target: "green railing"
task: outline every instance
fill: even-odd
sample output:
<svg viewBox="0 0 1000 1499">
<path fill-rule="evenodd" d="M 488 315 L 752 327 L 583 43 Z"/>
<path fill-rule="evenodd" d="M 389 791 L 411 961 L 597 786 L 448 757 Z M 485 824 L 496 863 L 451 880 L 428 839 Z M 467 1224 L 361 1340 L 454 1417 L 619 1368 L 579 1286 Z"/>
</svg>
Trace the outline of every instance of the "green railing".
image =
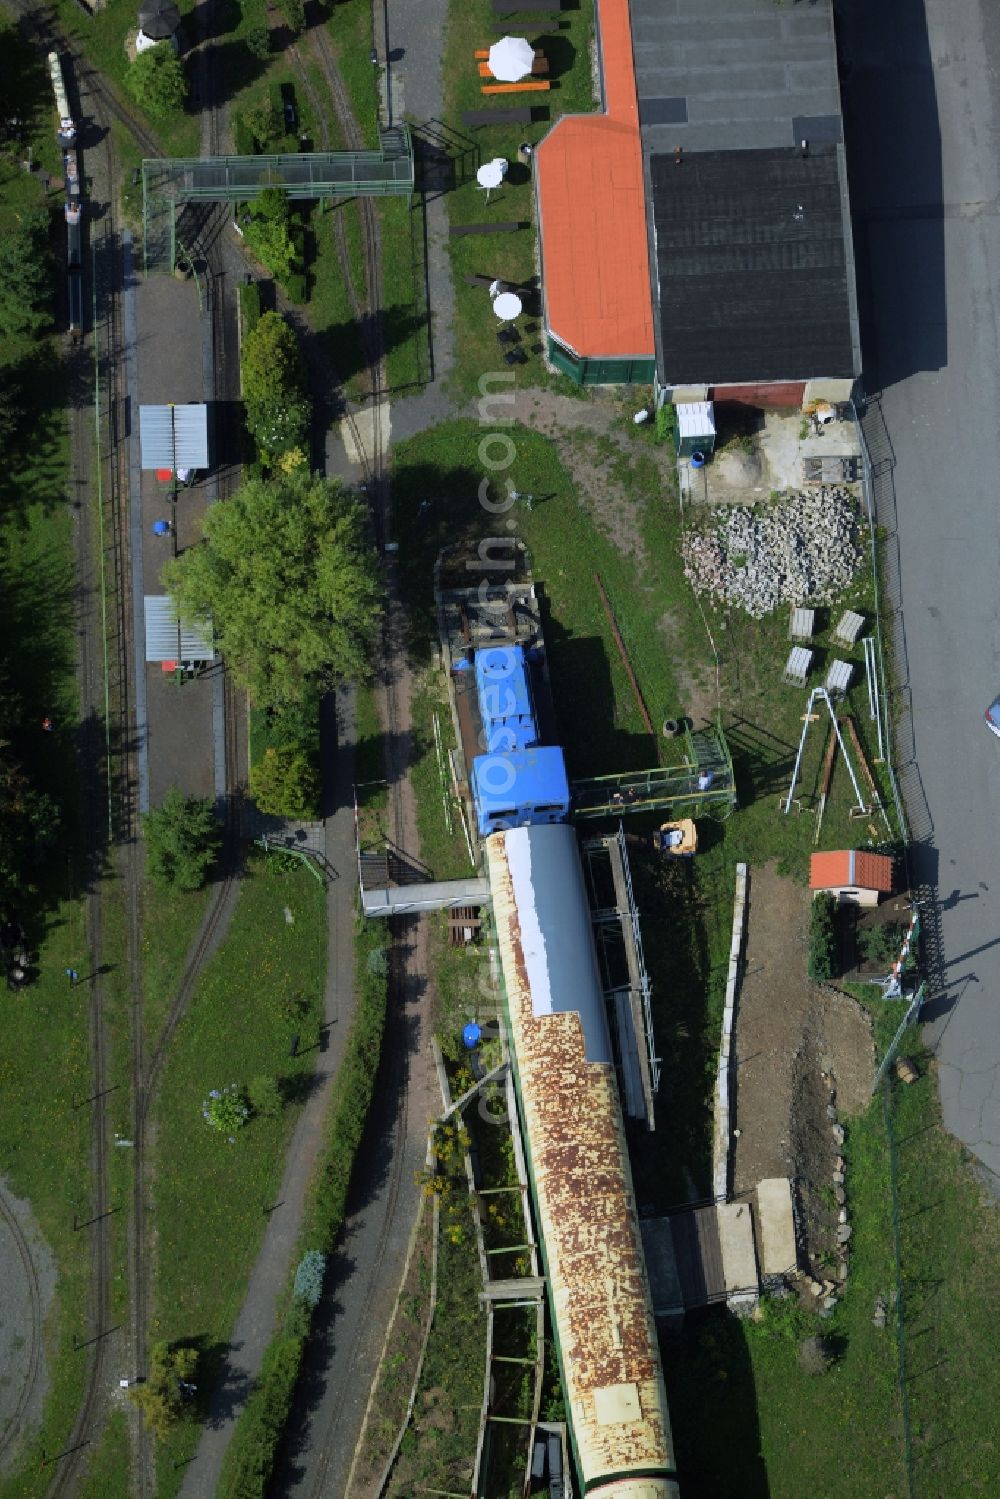
<svg viewBox="0 0 1000 1499">
<path fill-rule="evenodd" d="M 383 132 L 379 151 L 304 153 L 276 155 L 146 159 L 142 164 L 145 271 L 173 270 L 176 253 L 175 221 L 177 205 L 186 202 L 216 202 L 233 204 L 253 201 L 267 188 L 282 187 L 293 200 L 318 200 L 359 195 L 373 196 L 410 195 L 414 192 L 414 158 L 409 128 L 401 125 Z"/>
</svg>

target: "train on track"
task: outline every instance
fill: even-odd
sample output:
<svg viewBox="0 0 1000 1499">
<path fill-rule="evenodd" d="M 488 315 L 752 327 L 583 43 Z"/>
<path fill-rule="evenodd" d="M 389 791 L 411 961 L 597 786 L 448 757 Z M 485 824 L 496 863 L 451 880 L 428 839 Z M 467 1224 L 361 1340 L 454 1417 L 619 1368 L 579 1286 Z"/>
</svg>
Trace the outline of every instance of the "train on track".
<svg viewBox="0 0 1000 1499">
<path fill-rule="evenodd" d="M 64 210 L 67 240 L 67 260 L 66 264 L 69 334 L 74 343 L 82 337 L 84 295 L 82 245 L 82 222 L 83 204 L 77 144 L 77 127 L 69 107 L 61 60 L 57 51 L 50 51 L 47 59 L 58 119 L 57 138 L 62 150 L 66 199 Z"/>
</svg>

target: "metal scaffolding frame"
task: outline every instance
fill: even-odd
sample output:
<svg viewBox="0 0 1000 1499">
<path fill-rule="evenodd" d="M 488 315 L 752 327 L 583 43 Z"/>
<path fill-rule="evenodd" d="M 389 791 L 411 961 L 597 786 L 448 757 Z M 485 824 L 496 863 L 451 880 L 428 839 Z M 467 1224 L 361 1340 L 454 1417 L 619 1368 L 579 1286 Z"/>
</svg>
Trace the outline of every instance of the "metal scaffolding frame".
<svg viewBox="0 0 1000 1499">
<path fill-rule="evenodd" d="M 176 205 L 186 202 L 217 202 L 233 204 L 255 200 L 267 188 L 282 187 L 292 200 L 319 200 L 360 195 L 373 196 L 412 195 L 414 188 L 414 156 L 409 128 L 402 125 L 381 131 L 379 150 L 270 155 L 146 159 L 142 163 L 144 250 L 145 271 L 173 270 L 176 258 Z"/>
</svg>

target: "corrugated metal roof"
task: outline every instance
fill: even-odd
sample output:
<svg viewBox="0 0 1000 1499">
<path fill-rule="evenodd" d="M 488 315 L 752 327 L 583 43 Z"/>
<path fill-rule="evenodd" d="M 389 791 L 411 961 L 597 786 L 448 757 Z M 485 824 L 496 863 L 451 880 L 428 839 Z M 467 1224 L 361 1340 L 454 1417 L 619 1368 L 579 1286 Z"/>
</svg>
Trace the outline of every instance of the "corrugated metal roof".
<svg viewBox="0 0 1000 1499">
<path fill-rule="evenodd" d="M 150 662 L 173 661 L 213 661 L 215 656 L 210 619 L 203 625 L 179 621 L 174 602 L 169 595 L 144 597 L 145 625 L 145 661 Z"/>
<path fill-rule="evenodd" d="M 676 1495 L 674 1453 L 614 1070 L 604 1055 L 592 1061 L 591 1040 L 578 1006 L 571 1003 L 570 981 L 595 961 L 574 831 L 566 826 L 546 826 L 493 834 L 486 845 L 512 1046 L 530 1152 L 532 1175 L 568 1405 L 585 1486 L 621 1475 L 608 1494 L 663 1499 Z M 560 900 L 551 888 L 557 881 L 577 892 Z M 590 952 L 585 963 L 574 949 L 581 944 Z M 552 926 L 564 920 L 571 925 L 559 934 Z"/>
<path fill-rule="evenodd" d="M 139 409 L 140 429 L 141 466 L 144 470 L 167 469 L 208 469 L 207 405 L 202 402 L 178 405 L 141 405 Z"/>
</svg>

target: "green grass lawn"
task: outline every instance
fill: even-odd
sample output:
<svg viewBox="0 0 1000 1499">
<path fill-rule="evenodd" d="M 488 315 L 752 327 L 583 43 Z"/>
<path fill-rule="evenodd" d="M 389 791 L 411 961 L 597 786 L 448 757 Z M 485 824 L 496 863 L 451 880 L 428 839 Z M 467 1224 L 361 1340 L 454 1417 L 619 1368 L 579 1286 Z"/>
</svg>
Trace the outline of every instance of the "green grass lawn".
<svg viewBox="0 0 1000 1499">
<path fill-rule="evenodd" d="M 42 1456 L 64 1447 L 83 1394 L 86 1355 L 74 1350 L 73 1340 L 90 1338 L 90 1234 L 73 1226 L 90 1218 L 92 1195 L 90 1155 L 92 1115 L 90 1106 L 89 985 L 69 986 L 64 969 L 72 966 L 82 975 L 91 972 L 81 902 L 71 900 L 54 908 L 47 936 L 40 950 L 38 981 L 22 995 L 4 994 L 4 1043 L 0 1066 L 0 1173 L 12 1194 L 27 1199 L 57 1265 L 58 1287 L 45 1328 L 45 1356 L 49 1384 L 42 1423 L 18 1457 L 15 1469 L 0 1477 L 1 1499 L 33 1499 L 46 1493 L 52 1474 L 40 1471 Z"/>
<path fill-rule="evenodd" d="M 277 1189 L 293 1120 L 313 1068 L 325 966 L 325 901 L 323 891 L 305 870 L 282 874 L 254 859 L 249 864 L 227 941 L 208 967 L 174 1041 L 156 1107 L 156 1184 L 153 1198 L 157 1270 L 153 1338 L 197 1340 L 208 1358 L 200 1383 L 205 1391 L 237 1314 Z M 210 1090 L 261 1075 L 279 1076 L 291 1100 L 279 1120 L 255 1118 L 229 1143 L 205 1124 L 200 1110 Z M 186 1423 L 159 1449 L 160 1494 L 173 1495 L 183 1475 L 172 1464 L 190 1455 L 197 1438 L 197 1427 Z M 309 1019 L 292 1024 L 282 1015 L 282 1002 L 292 993 L 302 994 L 310 1006 Z M 292 1060 L 288 1046 L 293 1029 L 302 1035 L 302 1054 Z M 294 925 L 286 922 L 285 907 L 293 913 Z"/>
<path fill-rule="evenodd" d="M 152 1055 L 183 976 L 188 955 L 212 895 L 211 885 L 195 893 L 163 889 L 147 880 L 142 891 L 141 960 L 143 995 L 144 1042 L 147 1056 Z"/>
<path fill-rule="evenodd" d="M 594 110 L 590 47 L 593 31 L 593 0 L 580 0 L 579 8 L 562 10 L 556 28 L 540 30 L 550 23 L 510 20 L 513 33 L 526 35 L 549 57 L 552 88 L 547 92 L 518 96 L 483 96 L 474 52 L 490 45 L 496 38 L 489 0 L 455 0 L 450 9 L 445 64 L 445 118 L 468 142 L 468 150 L 456 161 L 457 187 L 447 198 L 451 223 L 517 222 L 525 226 L 515 233 L 455 238 L 449 245 L 456 300 L 455 332 L 456 364 L 448 377 L 457 394 L 473 395 L 481 372 L 498 368 L 497 329 L 484 288 L 466 286 L 466 275 L 488 275 L 522 285 L 536 275 L 533 186 L 529 172 L 516 161 L 517 146 L 523 141 L 537 143 L 560 115 Z M 462 112 L 530 103 L 534 120 L 528 126 L 499 126 L 468 130 L 462 124 Z M 487 200 L 475 180 L 476 166 L 499 155 L 512 163 L 504 185 Z M 518 377 L 522 383 L 547 384 L 553 382 L 539 357 L 533 355 Z M 561 377 L 555 381 L 561 388 L 571 383 Z"/>
</svg>

